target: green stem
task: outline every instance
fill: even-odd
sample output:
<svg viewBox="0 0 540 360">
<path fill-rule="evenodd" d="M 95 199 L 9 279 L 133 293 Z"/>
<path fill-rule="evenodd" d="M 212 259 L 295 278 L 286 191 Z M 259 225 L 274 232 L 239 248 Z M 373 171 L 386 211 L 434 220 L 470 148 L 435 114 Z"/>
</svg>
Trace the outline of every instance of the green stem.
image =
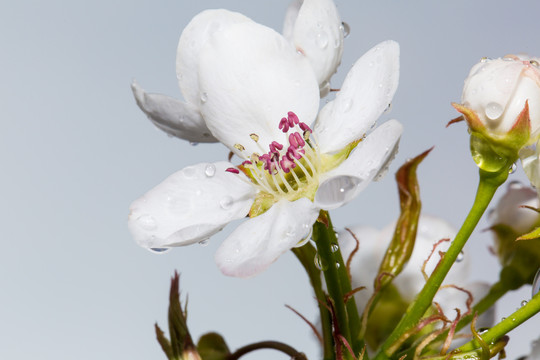
<svg viewBox="0 0 540 360">
<path fill-rule="evenodd" d="M 460 253 L 490 202 L 497 189 L 508 178 L 508 173 L 505 167 L 505 171 L 494 173 L 489 173 L 480 169 L 480 179 L 475 200 L 471 209 L 461 228 L 445 254 L 438 264 L 422 289 L 415 299 L 409 306 L 406 312 L 394 330 L 382 346 L 381 350 L 377 355 L 375 359 L 386 359 L 398 350 L 402 336 L 408 331 L 415 327 L 431 305 L 434 297 L 441 285 L 444 279 Z"/>
<path fill-rule="evenodd" d="M 314 247 L 309 243 L 297 248 L 293 248 L 292 250 L 306 271 L 315 294 L 318 304 L 322 327 L 323 345 L 323 360 L 330 360 L 334 359 L 332 329 L 330 313 L 324 305 L 326 302 L 326 296 L 322 287 L 321 272 L 315 265 L 314 261 L 317 253 Z"/>
<path fill-rule="evenodd" d="M 251 344 L 243 347 L 239 349 L 233 353 L 227 356 L 226 360 L 236 360 L 245 355 L 253 351 L 264 349 L 272 349 L 280 351 L 288 355 L 291 360 L 308 360 L 304 353 L 299 352 L 290 346 L 286 344 L 280 342 L 274 341 L 263 341 L 257 343 Z"/>
<path fill-rule="evenodd" d="M 339 328 L 341 334 L 350 344 L 351 340 L 350 331 L 346 307 L 344 301 L 344 296 L 338 271 L 332 249 L 335 244 L 335 233 L 332 238 L 333 229 L 329 226 L 317 221 L 313 227 L 313 237 L 317 246 L 317 251 L 318 261 L 323 272 L 329 295 L 332 300 L 338 324 L 336 324 Z M 321 216 L 328 216 L 321 211 Z"/>
<path fill-rule="evenodd" d="M 531 317 L 540 312 L 540 293 L 537 293 L 528 303 L 521 307 L 505 319 L 481 335 L 482 339 L 487 343 L 493 343 L 512 330 L 520 325 Z M 465 352 L 466 351 L 470 351 L 479 347 L 480 345 L 477 340 L 472 340 L 457 349 Z"/>
</svg>

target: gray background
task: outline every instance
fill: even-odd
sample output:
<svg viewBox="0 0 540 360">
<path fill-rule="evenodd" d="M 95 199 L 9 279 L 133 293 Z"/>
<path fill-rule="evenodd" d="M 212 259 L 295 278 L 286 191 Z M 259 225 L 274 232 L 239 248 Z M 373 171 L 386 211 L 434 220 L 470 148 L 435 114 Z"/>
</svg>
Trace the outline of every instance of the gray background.
<svg viewBox="0 0 540 360">
<path fill-rule="evenodd" d="M 180 248 L 164 255 L 154 255 L 133 243 L 125 223 L 130 202 L 171 174 L 189 164 L 225 159 L 227 153 L 221 145 L 192 146 L 155 130 L 134 104 L 129 85 L 135 77 L 145 89 L 180 97 L 174 70 L 176 46 L 182 28 L 202 9 L 222 7 L 242 12 L 259 22 L 280 30 L 287 1 L 208 0 L 110 1 L 4 1 L 0 3 L 0 96 L 1 122 L 0 141 L 1 191 L 0 212 L 2 240 L 0 255 L 0 359 L 165 359 L 152 332 L 155 320 L 165 327 L 169 279 L 175 268 L 182 272 L 181 286 L 189 295 L 190 326 L 195 337 L 211 329 L 224 333 L 232 349 L 254 341 L 273 339 L 287 342 L 317 359 L 314 341 L 306 325 L 282 305 L 289 304 L 311 319 L 317 313 L 307 280 L 295 258 L 288 253 L 262 275 L 248 281 L 221 276 L 213 261 L 213 253 L 234 225 L 212 238 L 209 245 Z M 457 227 L 471 204 L 477 181 L 477 170 L 468 153 L 468 137 L 463 123 L 445 129 L 446 122 L 458 115 L 449 102 L 459 101 L 464 77 L 481 56 L 496 57 L 520 51 L 540 56 L 539 25 L 540 2 L 532 1 L 336 1 L 343 19 L 351 25 L 341 68 L 332 85 L 338 88 L 351 64 L 375 43 L 391 38 L 401 43 L 401 82 L 390 114 L 405 125 L 400 152 L 390 172 L 407 159 L 434 145 L 435 149 L 419 170 L 425 213 L 443 216 Z M 397 194 L 392 175 L 371 186 L 355 202 L 332 213 L 337 227 L 360 223 L 382 227 L 397 217 Z M 476 253 L 472 279 L 496 279 L 498 262 L 486 251 L 491 242 L 490 235 L 477 230 L 466 251 Z M 540 320 L 538 315 L 529 326 L 512 333 L 508 354 L 511 359 L 528 352 L 530 341 L 539 334 Z M 506 297 L 496 317 L 504 317 L 530 295 L 530 287 Z M 282 356 L 267 350 L 246 359 L 274 359 Z M 520 169 L 511 179 L 525 179 Z"/>
</svg>

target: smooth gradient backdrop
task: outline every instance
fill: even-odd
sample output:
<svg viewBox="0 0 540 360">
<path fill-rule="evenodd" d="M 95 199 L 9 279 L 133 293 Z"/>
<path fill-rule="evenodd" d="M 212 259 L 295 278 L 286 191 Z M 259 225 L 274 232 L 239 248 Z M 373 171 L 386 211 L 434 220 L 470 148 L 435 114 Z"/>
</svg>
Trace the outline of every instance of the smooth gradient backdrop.
<svg viewBox="0 0 540 360">
<path fill-rule="evenodd" d="M 223 276 L 213 262 L 213 253 L 234 225 L 212 238 L 208 246 L 193 245 L 158 256 L 136 246 L 125 226 L 130 203 L 167 176 L 189 164 L 226 159 L 228 151 L 220 144 L 192 146 L 155 129 L 135 104 L 129 85 L 134 78 L 147 90 L 180 97 L 175 74 L 176 45 L 182 30 L 193 16 L 204 9 L 222 7 L 240 12 L 280 31 L 288 0 L 183 0 L 5 1 L 0 2 L 0 195 L 0 210 L 2 245 L 0 252 L 0 359 L 128 359 L 133 360 L 166 359 L 154 338 L 154 321 L 166 328 L 169 280 L 175 269 L 181 272 L 181 287 L 189 296 L 189 324 L 195 338 L 211 329 L 223 333 L 232 349 L 260 340 L 280 340 L 306 352 L 311 360 L 318 357 L 314 338 L 306 324 L 283 305 L 288 304 L 315 320 L 316 308 L 307 280 L 298 261 L 288 253 L 261 275 L 248 281 Z M 398 155 L 384 181 L 373 184 L 349 205 L 332 213 L 334 222 L 339 227 L 360 223 L 383 227 L 398 215 L 397 193 L 392 174 L 404 160 L 436 146 L 419 170 L 424 212 L 443 217 L 458 227 L 471 205 L 477 182 L 477 169 L 470 157 L 465 123 L 445 128 L 447 122 L 458 115 L 449 102 L 460 100 L 462 84 L 471 67 L 483 56 L 496 57 L 519 52 L 540 56 L 539 25 L 540 2 L 534 1 L 474 0 L 435 1 L 405 0 L 336 0 L 341 16 L 351 27 L 341 67 L 331 85 L 339 87 L 350 66 L 367 50 L 382 40 L 393 39 L 401 44 L 401 81 L 390 111 L 384 118 L 397 118 L 406 127 Z M 487 248 L 493 243 L 483 220 L 465 251 L 476 258 L 470 277 L 495 281 L 499 265 Z M 528 352 L 531 340 L 540 335 L 540 315 L 512 334 L 508 353 L 510 360 Z M 505 317 L 530 296 L 530 286 L 505 297 L 496 317 Z M 248 359 L 286 359 L 280 353 L 265 351 L 244 357 Z M 510 178 L 526 181 L 520 169 Z"/>
</svg>

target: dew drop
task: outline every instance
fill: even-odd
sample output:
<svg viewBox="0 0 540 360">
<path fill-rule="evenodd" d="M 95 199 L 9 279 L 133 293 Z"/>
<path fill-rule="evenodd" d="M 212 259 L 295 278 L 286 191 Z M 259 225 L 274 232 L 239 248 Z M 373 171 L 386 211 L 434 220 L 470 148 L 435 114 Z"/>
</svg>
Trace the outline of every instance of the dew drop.
<svg viewBox="0 0 540 360">
<path fill-rule="evenodd" d="M 204 239 L 198 242 L 199 244 L 200 245 L 204 247 L 208 245 L 209 241 L 209 239 Z"/>
<path fill-rule="evenodd" d="M 196 177 L 196 168 L 192 166 L 189 166 L 185 168 L 184 167 L 183 172 L 182 170 L 184 176 L 189 179 L 192 179 Z"/>
<path fill-rule="evenodd" d="M 338 245 L 334 243 L 335 244 L 331 244 L 331 251 L 333 252 L 337 252 L 339 250 L 339 246 Z"/>
<path fill-rule="evenodd" d="M 322 33 L 318 33 L 316 37 L 316 42 L 318 46 L 322 49 L 326 48 L 328 44 L 328 35 L 324 32 L 320 32 Z"/>
<path fill-rule="evenodd" d="M 495 102 L 492 102 L 488 103 L 485 109 L 485 113 L 487 117 L 491 120 L 495 120 L 499 118 L 502 114 L 504 109 L 501 105 Z"/>
<path fill-rule="evenodd" d="M 350 32 L 350 27 L 346 22 L 342 22 L 342 24 L 340 26 L 340 30 L 342 31 L 344 38 L 347 38 L 349 36 Z"/>
<path fill-rule="evenodd" d="M 521 300 L 521 305 L 522 307 L 526 305 L 528 302 L 527 300 L 523 300 L 522 302 Z"/>
<path fill-rule="evenodd" d="M 201 102 L 204 103 L 208 100 L 208 94 L 206 92 L 202 92 L 204 93 L 201 93 L 200 98 Z"/>
<path fill-rule="evenodd" d="M 515 173 L 515 172 L 517 168 L 517 164 L 515 163 L 514 163 L 510 166 L 509 170 L 509 174 L 511 174 Z"/>
<path fill-rule="evenodd" d="M 481 328 L 477 330 L 478 334 L 483 334 L 487 332 L 488 330 L 489 332 L 489 328 L 485 327 L 483 328 Z"/>
<path fill-rule="evenodd" d="M 154 217 L 153 217 L 149 215 L 142 215 L 137 218 L 138 225 L 143 229 L 149 231 L 155 230 L 157 227 L 157 223 Z"/>
<path fill-rule="evenodd" d="M 207 164 L 205 170 L 205 175 L 208 177 L 212 177 L 214 176 L 216 172 L 216 168 L 214 164 Z"/>
<path fill-rule="evenodd" d="M 222 198 L 219 203 L 221 208 L 225 210 L 226 210 L 230 209 L 233 203 L 233 201 L 232 197 L 228 196 L 226 196 Z"/>
<path fill-rule="evenodd" d="M 502 317 L 501 320 L 502 321 L 506 320 L 506 317 Z"/>
<path fill-rule="evenodd" d="M 321 270 L 325 271 L 327 268 L 326 264 L 324 262 L 321 258 L 318 253 L 316 253 L 314 259 L 315 266 L 320 270 Z"/>
<path fill-rule="evenodd" d="M 337 261 L 335 265 L 336 269 L 339 269 L 340 267 L 340 263 L 338 262 Z"/>
<path fill-rule="evenodd" d="M 194 142 L 190 141 L 189 144 L 192 146 L 197 146 L 198 144 L 198 142 Z"/>
<path fill-rule="evenodd" d="M 329 209 L 338 207 L 349 201 L 355 194 L 358 186 L 362 183 L 362 179 L 344 175 L 331 178 L 321 184 L 315 196 L 315 201 L 324 208 L 328 208 Z"/>
<path fill-rule="evenodd" d="M 536 274 L 532 285 L 532 297 L 533 297 L 538 293 L 540 292 L 540 269 L 539 269 Z"/>
<path fill-rule="evenodd" d="M 461 250 L 456 259 L 457 264 L 458 263 L 460 262 L 463 261 L 464 257 L 464 252 L 462 251 Z"/>
<path fill-rule="evenodd" d="M 169 248 L 149 248 L 148 250 L 153 253 L 158 254 L 163 254 L 168 252 L 173 249 Z"/>
<path fill-rule="evenodd" d="M 350 111 L 352 107 L 352 103 L 353 103 L 352 99 L 347 99 L 349 100 L 346 100 L 343 106 L 343 112 L 346 113 Z"/>
</svg>

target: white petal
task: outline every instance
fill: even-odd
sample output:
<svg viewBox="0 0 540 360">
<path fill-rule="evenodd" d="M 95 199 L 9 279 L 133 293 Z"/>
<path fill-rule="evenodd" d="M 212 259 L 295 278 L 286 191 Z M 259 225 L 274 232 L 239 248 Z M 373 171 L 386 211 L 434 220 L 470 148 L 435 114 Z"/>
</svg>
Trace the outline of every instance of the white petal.
<svg viewBox="0 0 540 360">
<path fill-rule="evenodd" d="M 292 42 L 295 23 L 298 16 L 298 14 L 303 3 L 303 0 L 292 0 L 287 9 L 285 16 L 282 34 L 288 40 Z"/>
<path fill-rule="evenodd" d="M 326 105 L 319 115 L 314 131 L 318 139 L 321 152 L 326 153 L 337 151 L 349 143 L 362 137 L 372 126 L 389 105 L 397 88 L 399 77 L 399 45 L 393 41 L 386 41 L 377 45 L 360 58 L 349 72 L 340 90 L 337 94 L 335 100 Z"/>
<path fill-rule="evenodd" d="M 336 7 L 332 0 L 304 0 L 298 10 L 299 1 L 295 1 L 289 6 L 284 27 L 284 34 L 289 40 L 293 42 L 297 49 L 305 55 L 309 61 L 316 75 L 318 83 L 321 89 L 325 88 L 331 77 L 336 71 L 341 61 L 343 50 L 343 32 L 340 27 L 342 23 Z"/>
<path fill-rule="evenodd" d="M 263 271 L 281 255 L 310 235 L 312 225 L 318 216 L 319 211 L 306 197 L 293 202 L 282 200 L 275 204 L 265 213 L 257 217 L 249 219 L 237 228 L 223 243 L 215 255 L 216 262 L 224 274 L 237 277 L 248 277 L 253 276 Z"/>
<path fill-rule="evenodd" d="M 527 206 L 537 208 L 540 206 L 537 192 L 534 189 L 512 181 L 508 186 L 505 194 L 500 199 L 494 212 L 490 215 L 489 219 L 492 225 L 503 224 L 512 228 L 516 233 L 520 235 L 532 230 L 539 220 L 538 212 L 521 206 Z"/>
<path fill-rule="evenodd" d="M 285 142 L 286 136 L 278 128 L 279 121 L 290 111 L 295 112 L 302 121 L 309 125 L 314 121 L 319 105 L 318 87 L 309 63 L 281 35 L 266 27 L 253 23 L 240 23 L 214 34 L 201 51 L 199 72 L 200 90 L 204 100 L 201 104 L 201 112 L 212 134 L 237 154 L 243 156 L 233 145 L 240 144 L 244 146 L 248 155 L 254 152 L 268 151 L 268 146 L 272 141 Z M 259 146 L 250 137 L 251 133 L 259 135 Z"/>
<path fill-rule="evenodd" d="M 181 101 L 165 95 L 159 94 L 147 93 L 139 86 L 137 82 L 133 81 L 131 87 L 138 106 L 159 129 L 170 135 L 193 142 L 211 143 L 218 141 L 211 134 L 200 114 L 198 110 L 194 107 Z"/>
<path fill-rule="evenodd" d="M 195 16 L 182 32 L 177 49 L 176 68 L 177 77 L 181 91 L 186 101 L 194 106 L 198 106 L 200 98 L 198 72 L 199 56 L 202 48 L 208 39 L 212 37 L 214 33 L 222 30 L 232 24 L 242 22 L 251 22 L 252 20 L 242 14 L 222 9 L 214 9 L 204 11 Z"/>
<path fill-rule="evenodd" d="M 223 228 L 230 221 L 246 216 L 251 206 L 254 196 L 254 188 L 243 180 L 241 176 L 224 171 L 233 164 L 227 162 L 203 163 L 188 167 L 170 176 L 156 187 L 131 204 L 128 227 L 139 245 L 148 248 L 157 248 L 188 245 L 206 239 Z"/>
<path fill-rule="evenodd" d="M 320 184 L 315 197 L 315 204 L 321 208 L 327 210 L 333 209 L 341 206 L 353 199 L 373 180 L 385 172 L 390 162 L 396 154 L 399 140 L 403 129 L 401 124 L 395 120 L 390 120 L 380 126 L 363 140 L 343 163 L 336 168 L 326 173 L 321 175 Z"/>
</svg>

